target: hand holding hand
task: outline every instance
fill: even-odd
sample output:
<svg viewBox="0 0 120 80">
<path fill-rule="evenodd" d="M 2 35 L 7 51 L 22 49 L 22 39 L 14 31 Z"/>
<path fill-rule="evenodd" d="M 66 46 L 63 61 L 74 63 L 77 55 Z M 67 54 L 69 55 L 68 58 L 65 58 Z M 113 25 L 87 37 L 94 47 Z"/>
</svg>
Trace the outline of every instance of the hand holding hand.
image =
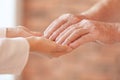
<svg viewBox="0 0 120 80">
<path fill-rule="evenodd" d="M 70 26 L 77 23 L 86 17 L 82 15 L 77 16 L 72 14 L 65 14 L 61 16 L 50 24 L 48 28 L 45 30 L 44 35 L 45 37 L 49 39 L 54 41 L 55 40 L 56 40 L 58 36 L 62 36 L 65 32 L 64 30 L 68 28 Z"/>
<path fill-rule="evenodd" d="M 57 44 L 54 42 L 45 38 L 41 37 L 36 37 L 32 36 L 34 37 L 28 37 L 27 39 L 30 45 L 30 49 L 31 51 L 40 52 L 50 55 L 57 57 L 58 56 L 64 55 L 66 53 L 70 52 L 72 49 L 70 47 L 66 46 L 64 46 Z"/>
<path fill-rule="evenodd" d="M 66 32 L 65 30 L 64 35 L 60 35 L 62 36 L 58 38 L 56 42 L 60 44 L 67 45 L 68 45 L 73 48 L 76 48 L 82 44 L 85 44 L 86 43 L 95 41 L 104 43 L 109 44 L 118 42 L 120 39 L 119 40 L 120 32 L 120 24 L 114 23 L 107 23 L 95 21 L 88 20 L 84 20 L 80 22 L 74 25 L 73 25 L 66 29 Z"/>
</svg>

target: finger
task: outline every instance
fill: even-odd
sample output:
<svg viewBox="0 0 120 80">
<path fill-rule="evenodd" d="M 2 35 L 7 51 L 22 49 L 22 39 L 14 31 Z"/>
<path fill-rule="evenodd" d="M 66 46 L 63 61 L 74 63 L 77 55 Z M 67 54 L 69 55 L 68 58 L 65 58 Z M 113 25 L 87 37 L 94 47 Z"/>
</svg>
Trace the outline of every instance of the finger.
<svg viewBox="0 0 120 80">
<path fill-rule="evenodd" d="M 44 35 L 46 38 L 49 38 L 53 32 L 57 30 L 60 26 L 66 23 L 66 20 L 60 19 L 56 19 L 58 20 L 53 21 L 53 23 L 51 23 L 49 27 L 45 30 Z"/>
<path fill-rule="evenodd" d="M 69 21 L 65 24 L 63 25 L 59 28 L 51 35 L 49 39 L 54 40 L 59 36 L 61 32 L 62 32 L 72 25 L 77 23 L 78 21 L 79 23 L 79 19 L 75 18 L 72 19 L 74 20 Z"/>
<path fill-rule="evenodd" d="M 56 37 L 58 38 L 55 39 L 56 42 L 67 32 L 72 29 L 72 27 L 68 27 L 68 28 L 64 30 L 64 31 L 59 34 L 60 35 Z"/>
<path fill-rule="evenodd" d="M 90 32 L 86 29 L 78 29 L 76 30 L 70 33 L 73 33 L 67 37 L 65 41 L 64 41 L 62 45 L 68 45 L 72 42 L 76 40 L 82 36 L 86 35 Z"/>
<path fill-rule="evenodd" d="M 30 32 L 32 31 L 27 28 L 23 26 L 18 26 L 18 28 L 26 31 L 26 32 Z"/>
<path fill-rule="evenodd" d="M 36 47 L 39 51 L 47 54 L 53 54 L 54 55 L 56 53 L 64 53 L 62 52 L 66 53 L 71 51 L 71 48 L 67 46 L 64 46 L 57 44 L 54 42 L 50 40 L 43 37 L 36 37 L 37 42 L 38 41 L 37 45 L 40 47 Z M 39 46 L 39 44 L 40 44 L 40 45 Z M 46 49 L 46 47 L 47 47 L 47 48 Z"/>
<path fill-rule="evenodd" d="M 39 36 L 39 37 L 43 35 L 43 34 L 39 32 L 35 32 L 31 31 L 30 33 L 35 36 Z"/>
<path fill-rule="evenodd" d="M 65 30 L 65 29 L 71 25 L 73 25 L 71 23 L 67 23 L 63 25 L 59 28 L 51 35 L 49 39 L 51 40 L 55 40 L 57 37 L 58 36 L 59 36 L 61 32 Z"/>
<path fill-rule="evenodd" d="M 72 29 L 74 31 L 77 29 L 83 28 L 81 27 L 77 24 L 73 24 L 75 25 L 72 25 L 66 29 L 61 33 L 60 34 L 56 39 L 55 41 L 57 41 L 68 31 Z M 78 28 L 78 26 L 79 26 L 79 27 Z"/>
<path fill-rule="evenodd" d="M 73 28 L 71 28 L 67 29 L 67 30 L 63 35 L 59 35 L 61 36 L 57 39 L 56 43 L 61 44 L 62 44 L 67 37 L 71 34 L 71 32 L 75 31 L 74 30 Z"/>
<path fill-rule="evenodd" d="M 86 35 L 80 38 L 69 45 L 70 47 L 74 49 L 80 46 L 81 45 L 86 43 L 95 41 L 96 39 L 89 34 L 87 35 Z"/>
</svg>

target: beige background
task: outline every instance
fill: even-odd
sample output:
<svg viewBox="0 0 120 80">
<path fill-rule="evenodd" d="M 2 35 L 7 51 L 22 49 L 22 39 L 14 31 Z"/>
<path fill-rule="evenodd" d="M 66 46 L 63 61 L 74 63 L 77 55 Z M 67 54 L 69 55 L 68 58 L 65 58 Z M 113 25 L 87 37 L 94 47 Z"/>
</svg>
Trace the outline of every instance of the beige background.
<svg viewBox="0 0 120 80">
<path fill-rule="evenodd" d="M 30 55 L 29 61 L 24 71 L 23 76 L 24 80 L 120 80 L 119 75 L 120 77 L 119 70 L 120 72 L 119 65 L 119 49 L 114 51 L 113 48 L 107 47 L 109 48 L 105 50 L 107 51 L 102 51 L 102 47 L 94 43 L 90 43 L 79 47 L 78 49 L 69 54 L 62 56 L 58 58 L 52 58 L 52 59 L 43 55 L 34 54 Z M 99 0 L 24 0 L 24 12 L 23 25 L 31 29 L 32 30 L 39 31 L 43 32 L 46 27 L 56 18 L 62 14 L 67 13 L 73 13 L 77 14 L 88 9 L 89 8 Z"/>
<path fill-rule="evenodd" d="M 55 19 L 61 15 L 67 13 L 79 14 L 81 12 L 87 10 L 91 6 L 98 1 L 100 0 L 24 0 L 25 4 L 24 16 L 24 20 L 23 25 L 27 27 L 28 27 L 33 30 L 42 31 Z"/>
</svg>

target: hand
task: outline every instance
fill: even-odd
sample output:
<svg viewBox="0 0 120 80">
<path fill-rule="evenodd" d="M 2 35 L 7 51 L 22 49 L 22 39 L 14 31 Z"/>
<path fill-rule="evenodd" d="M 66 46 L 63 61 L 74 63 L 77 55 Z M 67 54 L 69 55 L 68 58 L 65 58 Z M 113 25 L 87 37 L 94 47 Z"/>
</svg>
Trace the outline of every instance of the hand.
<svg viewBox="0 0 120 80">
<path fill-rule="evenodd" d="M 54 42 L 42 37 L 36 37 L 32 36 L 34 37 L 28 37 L 27 39 L 30 45 L 30 50 L 32 51 L 45 53 L 49 55 L 56 56 L 54 57 L 60 56 L 71 51 L 72 49 L 70 47 L 66 46 L 59 45 Z"/>
<path fill-rule="evenodd" d="M 70 26 L 77 23 L 86 17 L 82 15 L 77 16 L 72 14 L 65 14 L 61 16 L 50 24 L 50 26 L 45 30 L 44 35 L 45 37 L 49 39 L 54 41 L 55 40 L 56 40 L 59 35 L 63 35 L 64 34 L 63 31 Z"/>
<path fill-rule="evenodd" d="M 24 37 L 35 36 L 39 36 L 43 35 L 39 32 L 30 31 L 28 28 L 21 26 L 17 26 L 19 27 L 11 28 L 7 28 L 7 37 L 11 38 L 16 37 Z"/>
<path fill-rule="evenodd" d="M 60 44 L 67 45 L 68 45 L 73 48 L 76 48 L 82 44 L 85 44 L 86 43 L 95 41 L 104 43 L 108 44 L 115 43 L 119 41 L 120 34 L 119 30 L 120 24 L 114 23 L 107 23 L 95 21 L 87 20 L 82 20 L 82 21 L 74 25 L 73 25 L 66 29 L 66 32 L 65 30 L 64 35 L 60 35 L 62 36 L 58 38 L 56 42 Z"/>
</svg>

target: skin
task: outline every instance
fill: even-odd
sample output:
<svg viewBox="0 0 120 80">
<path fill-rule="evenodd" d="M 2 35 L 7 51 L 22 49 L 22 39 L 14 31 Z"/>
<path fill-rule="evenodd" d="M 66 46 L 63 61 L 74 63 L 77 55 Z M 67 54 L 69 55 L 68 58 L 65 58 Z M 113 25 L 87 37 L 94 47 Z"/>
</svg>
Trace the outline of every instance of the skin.
<svg viewBox="0 0 120 80">
<path fill-rule="evenodd" d="M 57 43 L 65 45 L 70 45 L 72 48 L 76 48 L 80 45 L 89 42 L 94 41 L 106 43 L 115 43 L 115 42 L 120 40 L 113 37 L 119 35 L 118 28 L 116 28 L 116 23 L 117 25 L 120 21 L 120 9 L 119 11 L 120 6 L 119 4 L 120 0 L 103 0 L 101 1 L 93 6 L 93 7 L 77 16 L 72 14 L 65 14 L 61 16 L 57 19 L 52 22 L 49 27 L 45 30 L 44 35 L 47 38 L 57 42 Z M 91 30 L 94 31 L 95 34 L 91 35 Z M 84 19 L 90 19 L 88 20 L 82 20 Z M 103 35 L 106 37 L 101 37 Z M 100 39 L 98 38 L 96 37 L 100 37 Z M 112 28 L 110 27 L 111 25 L 112 27 Z M 105 31 L 104 33 L 102 32 Z M 107 28 L 107 32 L 106 30 Z M 99 21 L 101 22 L 98 22 Z M 85 28 L 87 29 L 84 29 Z M 112 36 L 113 35 L 115 36 Z M 81 38 L 78 38 L 79 37 Z"/>
<path fill-rule="evenodd" d="M 27 28 L 23 26 L 17 26 L 19 27 L 11 28 L 7 28 L 7 32 L 6 37 L 10 38 L 19 37 L 23 37 L 26 38 L 24 37 L 34 36 L 32 35 L 37 36 L 42 36 L 42 33 L 38 32 L 36 32 L 32 31 Z"/>
<path fill-rule="evenodd" d="M 58 57 L 66 53 L 67 53 L 72 50 L 70 47 L 66 46 L 64 46 L 57 44 L 54 42 L 43 37 L 42 38 L 42 34 L 38 32 L 35 32 L 31 31 L 28 29 L 22 26 L 18 26 L 20 27 L 12 28 L 7 28 L 7 36 L 8 38 L 23 37 L 27 40 L 30 46 L 30 51 L 38 52 L 41 53 L 41 52 L 48 55 L 55 57 Z"/>
<path fill-rule="evenodd" d="M 83 44 L 90 42 L 97 42 L 101 44 L 101 43 L 104 44 L 111 44 L 119 42 L 120 40 L 119 35 L 120 37 L 120 30 L 119 32 L 120 28 L 119 29 L 120 25 L 119 23 L 107 23 L 98 21 L 88 20 L 82 20 L 82 21 L 76 24 L 71 26 L 67 29 L 66 30 L 64 34 L 64 35 L 61 36 L 56 42 L 63 45 L 68 45 L 74 49 L 78 47 Z"/>
<path fill-rule="evenodd" d="M 54 42 L 43 37 L 38 37 L 32 36 L 34 37 L 29 37 L 25 38 L 28 40 L 30 46 L 30 50 L 33 51 L 37 52 L 41 52 L 48 55 L 55 57 L 58 57 L 63 55 L 71 51 L 72 49 L 70 47 L 66 46 L 64 46 L 57 44 Z"/>
</svg>

